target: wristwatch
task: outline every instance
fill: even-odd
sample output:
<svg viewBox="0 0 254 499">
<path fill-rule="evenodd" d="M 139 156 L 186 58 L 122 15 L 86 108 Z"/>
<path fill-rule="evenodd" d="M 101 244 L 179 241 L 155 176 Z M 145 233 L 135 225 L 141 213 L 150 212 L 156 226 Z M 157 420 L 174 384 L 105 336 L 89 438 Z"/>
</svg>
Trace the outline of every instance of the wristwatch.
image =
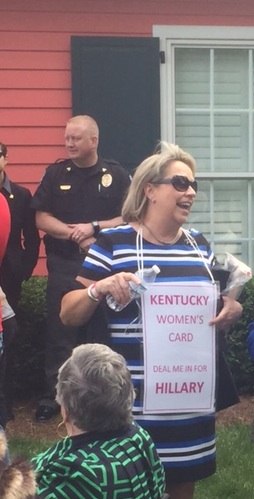
<svg viewBox="0 0 254 499">
<path fill-rule="evenodd" d="M 93 227 L 94 231 L 93 236 L 96 237 L 97 237 L 100 231 L 100 227 L 98 221 L 92 221 L 91 223 Z"/>
</svg>

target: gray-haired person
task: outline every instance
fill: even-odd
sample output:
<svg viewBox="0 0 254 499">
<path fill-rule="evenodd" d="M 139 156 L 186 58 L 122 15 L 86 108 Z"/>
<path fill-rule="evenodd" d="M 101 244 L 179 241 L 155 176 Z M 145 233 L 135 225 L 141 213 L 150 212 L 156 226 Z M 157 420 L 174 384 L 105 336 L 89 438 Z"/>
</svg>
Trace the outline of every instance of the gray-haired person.
<svg viewBox="0 0 254 499">
<path fill-rule="evenodd" d="M 164 471 L 151 438 L 146 431 L 133 422 L 132 411 L 134 392 L 129 370 L 123 357 L 105 345 L 93 343 L 76 347 L 71 356 L 59 369 L 56 399 L 60 406 L 67 436 L 53 447 L 33 459 L 37 476 L 37 498 L 51 497 L 56 499 L 64 496 L 70 498 L 112 498 L 118 496 L 124 499 L 159 499 L 163 497 L 165 486 Z"/>
</svg>

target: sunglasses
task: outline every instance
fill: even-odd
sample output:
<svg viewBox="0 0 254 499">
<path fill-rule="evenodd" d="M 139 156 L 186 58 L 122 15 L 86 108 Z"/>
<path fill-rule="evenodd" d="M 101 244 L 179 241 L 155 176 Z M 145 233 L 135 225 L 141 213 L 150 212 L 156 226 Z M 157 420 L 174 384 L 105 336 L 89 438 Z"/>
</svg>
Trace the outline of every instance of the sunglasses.
<svg viewBox="0 0 254 499">
<path fill-rule="evenodd" d="M 5 156 L 4 155 L 4 154 L 1 150 L 0 152 L 0 158 Z"/>
<path fill-rule="evenodd" d="M 197 180 L 191 181 L 185 176 L 180 175 L 176 175 L 171 178 L 166 178 L 162 180 L 154 182 L 151 183 L 156 184 L 171 184 L 176 190 L 180 192 L 184 192 L 188 190 L 189 187 L 193 187 L 192 188 L 197 194 L 197 187 L 198 189 Z"/>
</svg>

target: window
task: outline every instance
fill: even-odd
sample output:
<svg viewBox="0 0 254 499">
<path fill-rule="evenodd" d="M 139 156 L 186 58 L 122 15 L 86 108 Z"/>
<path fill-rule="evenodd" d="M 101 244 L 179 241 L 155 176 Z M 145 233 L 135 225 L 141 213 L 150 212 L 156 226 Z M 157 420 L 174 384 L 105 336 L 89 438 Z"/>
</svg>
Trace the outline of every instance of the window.
<svg viewBox="0 0 254 499">
<path fill-rule="evenodd" d="M 217 256 L 227 251 L 253 266 L 254 260 L 254 222 L 253 218 L 254 180 L 254 28 L 250 28 L 167 26 L 154 28 L 154 35 L 160 38 L 161 48 L 165 53 L 165 64 L 161 64 L 161 91 L 162 139 L 179 144 L 184 149 L 193 154 L 197 162 L 197 178 L 199 182 L 199 190 L 188 225 L 200 229 L 211 243 Z"/>
</svg>

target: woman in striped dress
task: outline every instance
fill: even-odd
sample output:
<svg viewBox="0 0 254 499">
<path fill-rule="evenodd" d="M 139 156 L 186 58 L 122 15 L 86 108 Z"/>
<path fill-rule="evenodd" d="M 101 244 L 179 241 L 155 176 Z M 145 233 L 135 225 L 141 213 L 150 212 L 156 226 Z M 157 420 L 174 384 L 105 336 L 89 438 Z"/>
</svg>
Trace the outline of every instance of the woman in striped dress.
<svg viewBox="0 0 254 499">
<path fill-rule="evenodd" d="M 130 299 L 129 280 L 137 284 L 141 281 L 135 274 L 139 267 L 149 268 L 156 263 L 160 269 L 155 283 L 182 283 L 187 281 L 196 285 L 211 282 L 212 276 L 210 269 L 213 265 L 214 256 L 206 239 L 195 230 L 187 231 L 182 228 L 187 219 L 197 192 L 197 183 L 195 179 L 195 162 L 192 156 L 182 150 L 176 145 L 162 144 L 162 150 L 141 163 L 135 173 L 126 199 L 123 206 L 122 214 L 125 225 L 101 231 L 97 240 L 91 247 L 76 281 L 75 289 L 64 296 L 62 301 L 61 318 L 65 324 L 80 325 L 87 322 L 100 302 L 110 293 L 119 304 L 126 304 Z M 130 369 L 137 395 L 133 411 L 136 419 L 150 434 L 155 442 L 166 472 L 167 491 L 172 499 L 193 499 L 195 481 L 209 476 L 215 472 L 215 419 L 213 411 L 207 413 L 193 412 L 189 413 L 151 414 L 143 412 L 144 363 L 143 358 L 142 323 L 139 304 L 133 301 L 118 314 L 108 308 L 108 327 L 111 334 L 112 348 L 124 356 Z M 225 296 L 222 311 L 209 322 L 219 329 L 228 328 L 241 314 L 241 304 Z"/>
</svg>

